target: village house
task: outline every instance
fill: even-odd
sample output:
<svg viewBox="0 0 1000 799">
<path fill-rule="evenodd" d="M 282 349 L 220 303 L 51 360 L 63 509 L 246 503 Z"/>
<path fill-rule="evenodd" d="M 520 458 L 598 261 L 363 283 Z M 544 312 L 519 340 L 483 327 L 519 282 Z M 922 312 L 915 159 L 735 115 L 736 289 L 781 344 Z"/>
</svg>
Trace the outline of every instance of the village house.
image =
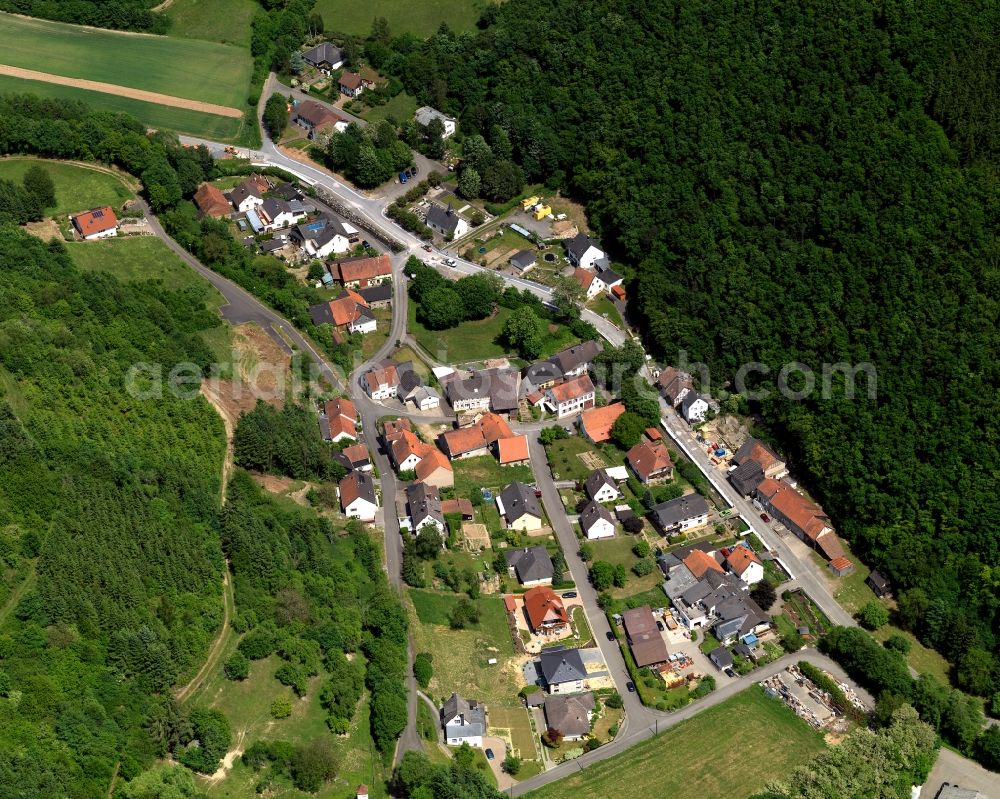
<svg viewBox="0 0 1000 799">
<path fill-rule="evenodd" d="M 405 500 L 408 517 L 400 520 L 401 527 L 408 527 L 411 533 L 415 535 L 423 528 L 429 526 L 434 528 L 439 533 L 444 533 L 447 527 L 442 510 L 442 502 L 438 488 L 417 481 L 407 486 L 405 492 Z"/>
<path fill-rule="evenodd" d="M 347 398 L 338 398 L 326 402 L 320 418 L 320 425 L 324 440 L 336 443 L 342 440 L 349 439 L 356 441 L 358 437 L 356 427 L 357 412 L 354 404 Z"/>
<path fill-rule="evenodd" d="M 623 277 L 610 269 L 595 270 L 578 267 L 574 270 L 573 279 L 583 289 L 587 302 L 604 293 L 610 293 L 611 289 L 621 285 Z"/>
<path fill-rule="evenodd" d="M 528 440 L 526 435 L 519 435 L 508 438 L 502 438 L 495 442 L 497 461 L 503 466 L 525 465 L 530 463 L 530 457 Z"/>
<path fill-rule="evenodd" d="M 591 473 L 584 482 L 584 490 L 588 498 L 599 503 L 607 503 L 616 500 L 623 495 L 618 488 L 617 483 L 613 480 L 605 469 L 598 469 Z"/>
<path fill-rule="evenodd" d="M 295 104 L 291 116 L 291 121 L 305 131 L 309 139 L 316 140 L 322 132 L 331 129 L 342 132 L 348 128 L 348 121 L 314 100 L 306 100 Z"/>
<path fill-rule="evenodd" d="M 752 549 L 744 544 L 740 544 L 731 548 L 725 548 L 721 550 L 727 569 L 741 579 L 746 585 L 752 586 L 764 579 L 763 565 Z"/>
<path fill-rule="evenodd" d="M 593 694 L 588 692 L 569 696 L 556 696 L 546 699 L 543 707 L 546 720 L 546 724 L 549 729 L 557 730 L 565 741 L 578 741 L 588 736 L 591 730 L 591 720 L 596 703 Z"/>
<path fill-rule="evenodd" d="M 398 433 L 391 442 L 389 453 L 396 469 L 401 472 L 415 470 L 417 464 L 425 457 L 430 446 L 421 440 L 410 430 L 403 430 Z"/>
<path fill-rule="evenodd" d="M 704 398 L 692 391 L 685 394 L 680 403 L 680 411 L 682 416 L 688 423 L 693 424 L 704 422 L 710 407 L 708 401 Z"/>
<path fill-rule="evenodd" d="M 431 204 L 426 214 L 425 221 L 426 225 L 434 231 L 447 238 L 458 239 L 466 235 L 469 229 L 469 223 L 450 207 L 444 208 L 435 204 Z"/>
<path fill-rule="evenodd" d="M 605 443 L 611 439 L 611 431 L 615 422 L 626 410 L 622 403 L 618 402 L 601 407 L 595 407 L 584 411 L 580 416 L 578 422 L 580 430 L 585 438 L 595 444 Z"/>
<path fill-rule="evenodd" d="M 364 85 L 361 74 L 346 71 L 341 74 L 339 81 L 339 88 L 341 93 L 352 98 L 357 98 L 363 93 Z"/>
<path fill-rule="evenodd" d="M 410 420 L 405 418 L 386 422 L 384 426 L 383 439 L 394 466 L 399 471 L 413 470 L 419 481 L 438 488 L 451 487 L 454 483 L 454 476 L 452 468 L 446 457 L 436 448 L 420 440 L 413 432 Z"/>
<path fill-rule="evenodd" d="M 575 649 L 554 650 L 542 651 L 539 657 L 538 666 L 547 691 L 551 695 L 571 694 L 583 691 L 587 677 L 587 670 L 579 650 Z"/>
<path fill-rule="evenodd" d="M 594 240 L 582 233 L 578 233 L 577 235 L 565 241 L 568 259 L 573 266 L 589 269 L 595 269 L 598 262 L 606 259 L 606 254 Z"/>
<path fill-rule="evenodd" d="M 691 550 L 683 561 L 669 568 L 663 589 L 671 601 L 682 623 L 689 629 L 711 628 L 717 639 L 727 646 L 735 640 L 755 642 L 756 636 L 770 628 L 770 620 L 749 594 L 749 586 L 733 575 L 725 573 L 715 558 L 702 550 Z"/>
<path fill-rule="evenodd" d="M 389 256 L 384 254 L 373 257 L 364 256 L 342 260 L 332 264 L 331 268 L 335 278 L 346 287 L 357 289 L 375 286 L 391 281 L 392 277 L 392 266 Z"/>
<path fill-rule="evenodd" d="M 267 186 L 256 180 L 247 178 L 231 190 L 228 195 L 228 199 L 238 212 L 246 213 L 262 205 L 264 201 L 264 196 L 267 190 Z"/>
<path fill-rule="evenodd" d="M 349 471 L 354 470 L 369 472 L 373 470 L 370 454 L 365 444 L 361 443 L 357 443 L 344 447 L 340 454 L 343 458 L 343 462 Z"/>
<path fill-rule="evenodd" d="M 545 393 L 546 403 L 559 419 L 570 415 L 594 407 L 596 392 L 589 375 L 583 374 L 552 386 Z"/>
<path fill-rule="evenodd" d="M 337 47 L 329 42 L 323 42 L 303 52 L 302 57 L 305 62 L 326 74 L 338 69 L 343 65 L 343 52 Z"/>
<path fill-rule="evenodd" d="M 291 231 L 291 239 L 297 243 L 308 256 L 319 259 L 325 258 L 331 255 L 347 252 L 352 241 L 358 239 L 358 233 L 356 228 L 342 221 L 323 215 L 312 221 L 298 225 Z"/>
<path fill-rule="evenodd" d="M 593 360 L 604 349 L 599 342 L 592 340 L 569 347 L 542 361 L 537 362 L 525 368 L 523 372 L 523 384 L 527 392 L 547 389 L 562 379 L 578 376 L 587 373 Z"/>
<path fill-rule="evenodd" d="M 193 196 L 193 200 L 201 215 L 216 218 L 226 218 L 232 210 L 230 203 L 223 192 L 216 186 L 207 182 L 201 184 Z"/>
<path fill-rule="evenodd" d="M 523 594 L 525 614 L 532 632 L 539 635 L 558 635 L 567 631 L 570 622 L 569 615 L 561 598 L 549 587 L 544 585 L 531 588 Z"/>
<path fill-rule="evenodd" d="M 345 515 L 351 518 L 356 518 L 363 522 L 374 522 L 378 505 L 373 480 L 368 474 L 362 471 L 352 471 L 339 482 L 339 491 L 342 509 Z"/>
<path fill-rule="evenodd" d="M 403 403 L 410 402 L 419 410 L 426 410 L 439 407 L 440 403 L 440 398 L 435 391 L 424 385 L 420 376 L 413 368 L 411 360 L 396 365 L 399 378 L 399 385 L 396 397 Z M 367 291 L 363 288 L 359 293 Z"/>
<path fill-rule="evenodd" d="M 478 748 L 483 746 L 483 738 L 487 732 L 486 707 L 476 700 L 466 700 L 454 692 L 449 699 L 445 702 L 440 712 L 440 719 L 444 733 L 444 739 L 449 746 L 459 746 L 463 744 Z"/>
<path fill-rule="evenodd" d="M 737 468 L 728 474 L 728 480 L 743 496 L 750 496 L 760 483 L 766 478 L 779 479 L 787 474 L 785 463 L 768 447 L 757 438 L 748 438 L 735 453 L 732 459 Z"/>
<path fill-rule="evenodd" d="M 375 309 L 389 307 L 393 299 L 393 289 L 391 283 L 380 283 L 380 284 L 357 289 L 358 293 L 364 298 L 371 308 Z"/>
<path fill-rule="evenodd" d="M 496 505 L 507 529 L 515 529 L 528 532 L 540 529 L 543 525 L 543 515 L 534 488 L 523 483 L 515 481 L 503 489 L 496 497 Z"/>
<path fill-rule="evenodd" d="M 451 465 L 447 458 L 436 448 L 430 447 L 423 458 L 417 463 L 414 469 L 417 479 L 429 485 L 433 485 L 438 488 L 452 487 L 454 483 L 454 473 Z"/>
<path fill-rule="evenodd" d="M 604 539 L 614 537 L 616 528 L 614 516 L 607 508 L 592 499 L 580 513 L 579 520 L 581 527 L 587 539 L 592 540 Z"/>
<path fill-rule="evenodd" d="M 632 609 L 626 610 L 622 615 L 622 622 L 628 643 L 637 667 L 642 668 L 646 667 L 655 668 L 666 663 L 669 657 L 666 646 L 658 628 L 650 606 L 646 605 Z"/>
<path fill-rule="evenodd" d="M 456 120 L 428 106 L 422 106 L 415 111 L 415 119 L 418 124 L 426 127 L 430 124 L 432 120 L 437 119 L 442 123 L 443 132 L 441 133 L 442 138 L 449 138 L 456 132 L 457 126 Z"/>
<path fill-rule="evenodd" d="M 485 413 L 473 425 L 445 432 L 440 435 L 438 440 L 440 448 L 452 460 L 489 454 L 489 448 L 498 441 L 515 437 L 506 420 L 497 414 Z"/>
<path fill-rule="evenodd" d="M 269 198 L 255 208 L 247 211 L 246 216 L 247 220 L 255 234 L 283 229 L 306 217 L 308 212 L 306 206 L 299 200 L 288 201 L 277 198 Z"/>
<path fill-rule="evenodd" d="M 71 221 L 74 228 L 83 239 L 89 241 L 103 239 L 117 236 L 117 228 L 118 222 L 113 209 L 109 206 L 97 208 L 72 216 Z"/>
<path fill-rule="evenodd" d="M 375 365 L 365 373 L 362 379 L 363 386 L 367 394 L 371 399 L 379 401 L 395 397 L 398 391 L 399 379 L 395 364 Z"/>
<path fill-rule="evenodd" d="M 801 540 L 819 551 L 829 560 L 846 555 L 828 517 L 821 507 L 801 494 L 784 481 L 766 478 L 754 490 L 755 503 L 790 530 Z"/>
<path fill-rule="evenodd" d="M 540 545 L 532 547 L 504 551 L 504 556 L 508 566 L 509 576 L 516 577 L 521 584 L 526 587 L 551 584 L 554 576 L 554 565 L 545 547 Z"/>
<path fill-rule="evenodd" d="M 363 334 L 373 332 L 377 329 L 377 320 L 365 301 L 359 294 L 348 289 L 344 291 L 334 299 L 326 303 L 310 306 L 310 315 L 315 325 L 329 324 L 335 328 L 335 332 L 341 333 L 346 332 Z"/>
<path fill-rule="evenodd" d="M 660 373 L 657 379 L 657 385 L 662 395 L 671 406 L 676 408 L 686 394 L 694 390 L 694 385 L 690 375 L 671 366 L 667 366 Z"/>
<path fill-rule="evenodd" d="M 465 378 L 453 376 L 445 382 L 445 396 L 455 413 L 463 413 L 490 410 L 494 413 L 509 416 L 517 411 L 520 386 L 520 372 L 516 369 L 493 368 L 478 371 Z"/>
<path fill-rule="evenodd" d="M 709 510 L 707 501 L 701 494 L 693 493 L 652 506 L 651 513 L 652 520 L 663 535 L 668 537 L 689 531 L 704 526 L 708 523 Z"/>
<path fill-rule="evenodd" d="M 641 482 L 646 485 L 660 481 L 672 479 L 673 473 L 673 465 L 667 448 L 662 441 L 652 441 L 647 438 L 641 441 L 631 448 L 627 454 L 626 461 Z"/>
</svg>

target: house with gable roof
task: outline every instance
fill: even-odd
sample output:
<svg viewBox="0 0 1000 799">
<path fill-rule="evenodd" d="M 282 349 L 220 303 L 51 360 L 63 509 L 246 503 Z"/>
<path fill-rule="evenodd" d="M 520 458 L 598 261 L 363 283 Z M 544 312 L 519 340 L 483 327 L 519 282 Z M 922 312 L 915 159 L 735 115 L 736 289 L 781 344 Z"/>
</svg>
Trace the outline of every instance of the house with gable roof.
<svg viewBox="0 0 1000 799">
<path fill-rule="evenodd" d="M 444 733 L 445 742 L 450 746 L 458 746 L 465 744 L 478 748 L 482 747 L 484 737 L 487 733 L 486 706 L 476 700 L 467 700 L 454 692 L 440 710 L 440 719 Z"/>
<path fill-rule="evenodd" d="M 539 669 L 547 691 L 551 695 L 578 693 L 584 690 L 587 677 L 587 670 L 579 651 L 575 649 L 562 649 L 558 650 L 543 650 L 539 657 Z"/>
</svg>

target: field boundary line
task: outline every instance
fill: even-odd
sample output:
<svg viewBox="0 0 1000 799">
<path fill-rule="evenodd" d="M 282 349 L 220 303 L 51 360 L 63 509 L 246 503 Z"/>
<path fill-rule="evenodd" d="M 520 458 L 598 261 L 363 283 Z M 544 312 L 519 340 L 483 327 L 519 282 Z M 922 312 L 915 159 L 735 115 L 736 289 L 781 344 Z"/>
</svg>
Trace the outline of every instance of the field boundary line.
<svg viewBox="0 0 1000 799">
<path fill-rule="evenodd" d="M 232 118 L 242 119 L 244 114 L 241 110 L 231 107 L 108 83 L 83 79 L 66 77 L 8 65 L 0 64 L 0 75 L 47 83 L 53 83 L 167 106 Z"/>
</svg>

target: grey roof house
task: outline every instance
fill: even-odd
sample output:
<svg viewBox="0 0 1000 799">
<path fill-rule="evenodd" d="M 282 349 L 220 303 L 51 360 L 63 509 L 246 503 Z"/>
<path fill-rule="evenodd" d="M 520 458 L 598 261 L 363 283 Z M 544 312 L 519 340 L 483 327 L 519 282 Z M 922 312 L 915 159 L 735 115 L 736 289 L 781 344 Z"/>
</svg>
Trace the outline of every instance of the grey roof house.
<svg viewBox="0 0 1000 799">
<path fill-rule="evenodd" d="M 707 502 L 701 494 L 690 494 L 655 505 L 651 510 L 652 519 L 657 527 L 663 532 L 669 534 L 674 532 L 683 531 L 707 522 L 708 506 Z"/>
<path fill-rule="evenodd" d="M 498 502 L 502 507 L 501 511 L 508 527 L 514 526 L 517 521 L 526 516 L 534 517 L 541 521 L 543 515 L 534 488 L 516 480 L 503 489 L 498 496 Z"/>
<path fill-rule="evenodd" d="M 566 649 L 553 651 L 543 651 L 539 658 L 540 673 L 550 693 L 556 694 L 583 690 L 582 682 L 587 676 L 587 671 L 578 649 Z"/>
<path fill-rule="evenodd" d="M 509 568 L 522 584 L 532 584 L 551 583 L 554 572 L 554 566 L 546 548 L 540 545 L 532 547 L 508 551 L 504 553 Z"/>
<path fill-rule="evenodd" d="M 409 515 L 414 533 L 426 525 L 434 526 L 440 531 L 444 530 L 446 526 L 441 504 L 441 498 L 437 487 L 421 482 L 415 482 L 406 487 L 406 501 Z"/>
<path fill-rule="evenodd" d="M 446 741 L 450 745 L 459 745 L 466 742 L 473 746 L 482 746 L 482 737 L 486 734 L 487 728 L 485 706 L 476 700 L 468 700 L 461 697 L 457 693 L 453 693 L 443 706 L 440 713 L 440 717 Z"/>
<path fill-rule="evenodd" d="M 524 272 L 536 266 L 537 262 L 536 256 L 534 251 L 528 249 L 524 249 L 519 251 L 509 259 L 510 264 L 520 272 Z"/>
<path fill-rule="evenodd" d="M 432 204 L 428 210 L 425 219 L 427 226 L 444 235 L 461 236 L 467 228 L 467 223 L 450 206 L 446 208 Z"/>
<path fill-rule="evenodd" d="M 319 69 L 332 70 L 338 69 L 343 63 L 343 55 L 341 50 L 329 42 L 324 42 L 306 51 L 302 55 L 303 59 L 309 64 Z"/>
</svg>

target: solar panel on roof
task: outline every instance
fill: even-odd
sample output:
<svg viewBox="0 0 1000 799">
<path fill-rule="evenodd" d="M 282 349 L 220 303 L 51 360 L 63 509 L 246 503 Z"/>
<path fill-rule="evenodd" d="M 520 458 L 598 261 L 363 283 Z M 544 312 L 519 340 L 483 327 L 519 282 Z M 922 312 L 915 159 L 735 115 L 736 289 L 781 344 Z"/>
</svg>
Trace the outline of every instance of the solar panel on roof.
<svg viewBox="0 0 1000 799">
<path fill-rule="evenodd" d="M 92 216 L 95 218 L 103 218 L 103 210 L 99 210 L 92 211 Z"/>
</svg>

